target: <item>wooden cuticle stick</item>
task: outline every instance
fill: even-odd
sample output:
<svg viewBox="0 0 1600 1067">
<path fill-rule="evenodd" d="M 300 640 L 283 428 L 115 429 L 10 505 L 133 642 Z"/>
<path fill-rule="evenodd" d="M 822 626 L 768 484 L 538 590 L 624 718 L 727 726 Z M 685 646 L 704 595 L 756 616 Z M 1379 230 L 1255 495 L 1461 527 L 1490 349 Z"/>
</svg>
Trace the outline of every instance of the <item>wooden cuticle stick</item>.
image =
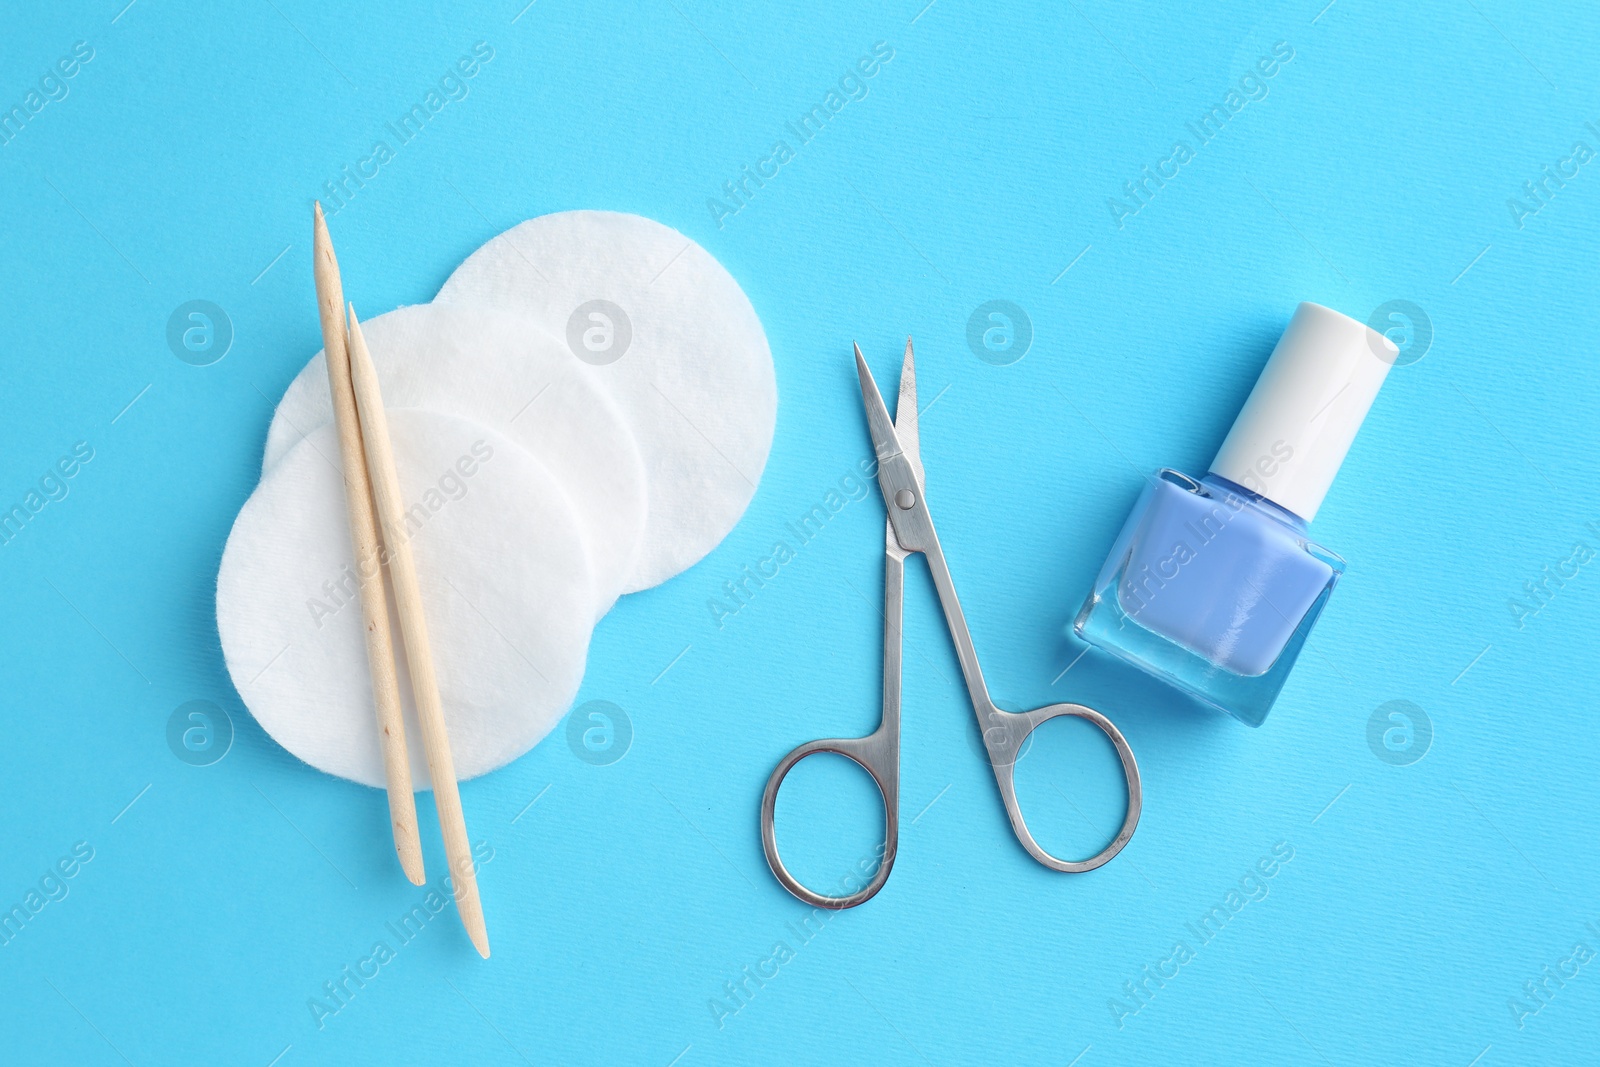
<svg viewBox="0 0 1600 1067">
<path fill-rule="evenodd" d="M 417 715 L 428 762 L 458 913 L 474 945 L 484 959 L 491 954 L 432 655 L 414 559 L 405 524 L 405 506 L 398 483 L 387 421 L 376 373 L 352 305 L 348 321 L 349 362 L 369 474 L 388 553 L 388 567 L 408 663 Z"/>
<path fill-rule="evenodd" d="M 350 375 L 341 277 L 320 203 L 314 205 L 314 278 L 333 408 L 340 447 L 348 516 L 355 555 L 366 644 L 396 853 L 407 877 L 414 885 L 424 885 L 425 878 L 388 611 L 388 600 L 380 566 L 383 557 L 357 408 Z"/>
</svg>

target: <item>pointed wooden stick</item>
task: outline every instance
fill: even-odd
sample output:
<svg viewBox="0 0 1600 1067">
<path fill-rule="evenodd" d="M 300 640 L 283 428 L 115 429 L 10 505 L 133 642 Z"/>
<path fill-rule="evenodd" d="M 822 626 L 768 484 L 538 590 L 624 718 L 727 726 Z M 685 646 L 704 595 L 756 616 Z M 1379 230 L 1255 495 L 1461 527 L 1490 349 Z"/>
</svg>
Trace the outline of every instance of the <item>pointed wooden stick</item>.
<svg viewBox="0 0 1600 1067">
<path fill-rule="evenodd" d="M 413 884 L 422 885 L 425 880 L 387 604 L 381 569 L 381 548 L 349 369 L 341 276 L 319 202 L 314 209 L 314 275 L 335 419 L 339 438 L 348 515 L 356 561 L 367 651 L 396 852 L 406 875 Z"/>
<path fill-rule="evenodd" d="M 433 784 L 436 804 L 459 915 L 474 945 L 484 959 L 490 955 L 488 940 L 442 707 L 410 541 L 405 527 L 405 506 L 398 483 L 387 423 L 377 377 L 352 305 L 348 323 L 349 361 L 368 468 L 388 553 L 388 566 L 408 662 L 415 704 Z"/>
</svg>

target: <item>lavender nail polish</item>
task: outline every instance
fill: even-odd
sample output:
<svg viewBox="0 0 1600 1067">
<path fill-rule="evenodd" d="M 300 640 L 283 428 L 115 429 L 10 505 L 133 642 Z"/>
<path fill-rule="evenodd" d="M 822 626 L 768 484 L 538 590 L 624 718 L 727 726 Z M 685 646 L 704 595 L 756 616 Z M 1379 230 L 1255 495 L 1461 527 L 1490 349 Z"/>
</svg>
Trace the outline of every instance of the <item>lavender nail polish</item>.
<svg viewBox="0 0 1600 1067">
<path fill-rule="evenodd" d="M 1149 482 L 1130 514 L 1073 625 L 1078 636 L 1251 725 L 1260 725 L 1284 684 L 1306 638 L 1345 566 L 1339 557 L 1307 539 L 1307 529 L 1398 352 L 1393 343 L 1365 325 L 1320 305 L 1300 304 L 1206 475 L 1198 479 L 1164 468 Z"/>
</svg>

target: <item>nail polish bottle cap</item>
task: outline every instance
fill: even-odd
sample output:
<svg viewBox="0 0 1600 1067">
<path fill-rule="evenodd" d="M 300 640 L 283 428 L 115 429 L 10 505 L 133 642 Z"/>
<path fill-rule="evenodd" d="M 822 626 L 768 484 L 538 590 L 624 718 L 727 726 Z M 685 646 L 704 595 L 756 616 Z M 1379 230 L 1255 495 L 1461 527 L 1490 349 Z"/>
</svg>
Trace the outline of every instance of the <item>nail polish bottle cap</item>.
<svg viewBox="0 0 1600 1067">
<path fill-rule="evenodd" d="M 1211 472 L 1244 486 L 1309 522 L 1315 515 L 1377 393 L 1400 351 L 1389 339 L 1366 325 L 1318 304 L 1303 302 L 1298 307 L 1210 467 Z"/>
</svg>

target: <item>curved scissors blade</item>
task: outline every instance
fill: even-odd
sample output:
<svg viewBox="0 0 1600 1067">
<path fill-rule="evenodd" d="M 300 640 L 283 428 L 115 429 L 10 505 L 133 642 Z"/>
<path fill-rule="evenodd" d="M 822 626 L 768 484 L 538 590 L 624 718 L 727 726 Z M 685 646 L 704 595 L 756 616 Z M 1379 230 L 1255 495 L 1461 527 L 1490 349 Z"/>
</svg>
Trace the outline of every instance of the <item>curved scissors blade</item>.
<svg viewBox="0 0 1600 1067">
<path fill-rule="evenodd" d="M 920 482 L 926 480 L 920 456 L 919 414 L 912 340 L 908 336 L 905 349 L 899 383 L 899 392 L 894 423 L 895 433 Z"/>
<path fill-rule="evenodd" d="M 877 458 L 880 464 L 904 452 L 885 404 L 858 344 L 852 344 L 871 438 Z"/>
<path fill-rule="evenodd" d="M 855 357 L 868 425 L 878 463 L 878 482 L 896 539 L 906 552 L 926 551 L 935 538 L 923 491 L 915 397 L 915 371 L 909 338 L 903 365 L 900 398 L 900 417 L 904 424 L 903 434 L 897 430 L 859 347 L 855 345 Z"/>
</svg>

